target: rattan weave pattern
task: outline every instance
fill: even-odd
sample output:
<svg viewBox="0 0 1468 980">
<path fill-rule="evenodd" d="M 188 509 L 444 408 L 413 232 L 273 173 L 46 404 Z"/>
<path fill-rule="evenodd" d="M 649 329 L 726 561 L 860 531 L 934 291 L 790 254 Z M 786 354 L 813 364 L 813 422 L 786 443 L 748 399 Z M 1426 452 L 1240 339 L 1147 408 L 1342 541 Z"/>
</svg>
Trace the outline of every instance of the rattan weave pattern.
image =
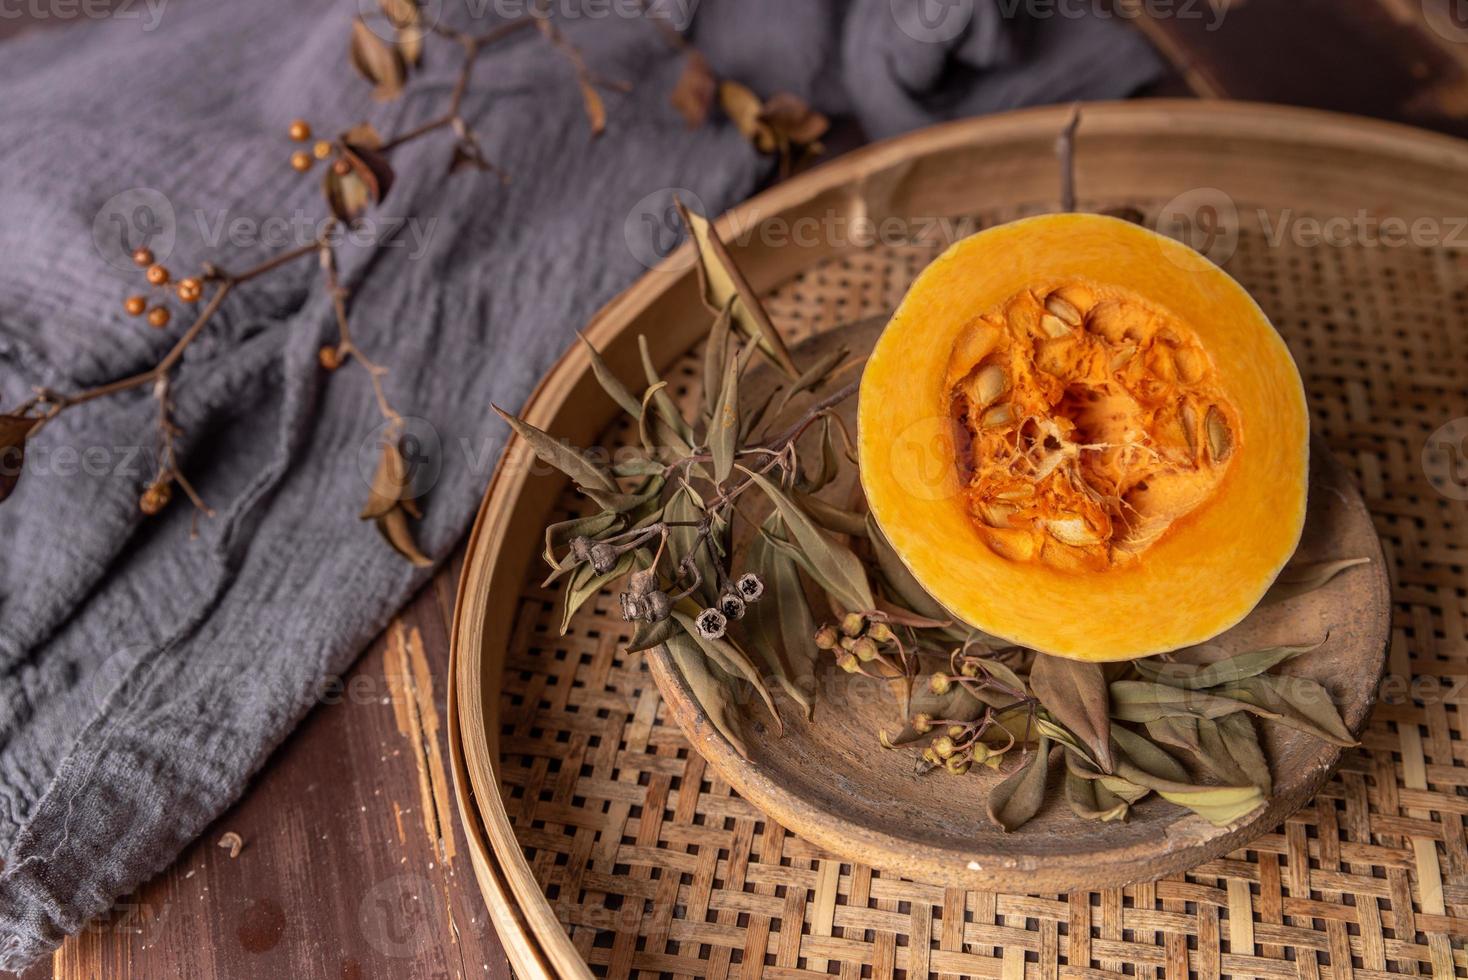
<svg viewBox="0 0 1468 980">
<path fill-rule="evenodd" d="M 1395 606 L 1388 680 L 1363 742 L 1312 804 L 1246 849 L 1159 882 L 1097 892 L 1032 897 L 969 892 L 918 883 L 830 857 L 761 815 L 710 771 L 663 712 L 649 673 L 618 649 L 629 634 L 610 594 L 591 602 L 558 637 L 558 595 L 537 586 L 541 569 L 528 569 L 503 683 L 499 777 L 514 830 L 535 875 L 577 948 L 598 975 L 924 977 L 1168 977 L 1364 978 L 1388 973 L 1468 978 L 1468 549 L 1468 502 L 1443 496 L 1428 484 L 1421 461 L 1424 443 L 1439 425 L 1468 414 L 1468 253 L 1440 248 L 1345 247 L 1274 238 L 1258 223 L 1246 225 L 1227 268 L 1252 292 L 1285 335 L 1305 375 L 1315 426 L 1360 482 L 1388 554 Z M 932 243 L 877 247 L 826 262 L 782 284 L 767 300 L 774 319 L 796 337 L 891 309 L 938 246 Z M 671 379 L 684 398 L 696 395 L 698 361 L 690 355 Z M 984 214 L 984 224 L 1020 215 Z M 632 434 L 614 430 L 609 446 Z"/>
</svg>

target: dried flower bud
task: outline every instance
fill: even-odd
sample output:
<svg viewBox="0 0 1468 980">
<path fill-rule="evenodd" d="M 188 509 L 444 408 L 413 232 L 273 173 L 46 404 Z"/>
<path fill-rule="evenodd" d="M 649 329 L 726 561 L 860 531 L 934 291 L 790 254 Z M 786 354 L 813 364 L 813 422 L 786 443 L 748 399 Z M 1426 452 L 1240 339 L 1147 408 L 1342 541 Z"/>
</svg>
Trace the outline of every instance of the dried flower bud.
<svg viewBox="0 0 1468 980">
<path fill-rule="evenodd" d="M 649 622 L 658 623 L 667 620 L 672 610 L 672 600 L 667 593 L 659 590 L 649 593 L 645 598 L 645 617 Z"/>
<path fill-rule="evenodd" d="M 929 687 L 931 692 L 936 695 L 942 695 L 947 693 L 951 689 L 952 683 L 951 679 L 945 674 L 935 674 L 930 678 Z"/>
<path fill-rule="evenodd" d="M 951 725 L 948 730 L 949 737 L 957 738 L 963 735 L 967 729 L 962 725 Z"/>
<path fill-rule="evenodd" d="M 728 620 L 735 621 L 740 619 L 744 616 L 746 609 L 744 600 L 735 592 L 731 591 L 723 594 L 718 601 L 718 608 Z"/>
<path fill-rule="evenodd" d="M 837 648 L 840 638 L 835 628 L 829 625 L 823 625 L 814 633 L 814 641 L 817 648 L 823 650 L 833 650 Z"/>
<path fill-rule="evenodd" d="M 172 493 L 171 484 L 166 482 L 156 482 L 148 485 L 141 496 L 139 503 L 140 510 L 147 516 L 153 516 L 161 512 L 171 500 Z"/>
<path fill-rule="evenodd" d="M 878 622 L 873 622 L 867 631 L 867 635 L 873 639 L 876 643 L 887 643 L 892 641 L 895 637 L 893 632 L 886 623 Z"/>
<path fill-rule="evenodd" d="M 340 366 L 341 362 L 340 353 L 337 347 L 332 345 L 327 345 L 320 348 L 318 355 L 318 359 L 322 368 L 327 371 L 334 371 Z"/>
<path fill-rule="evenodd" d="M 849 637 L 854 638 L 861 635 L 864 631 L 866 626 L 866 619 L 859 613 L 849 613 L 842 619 L 841 626 L 841 630 Z"/>
<path fill-rule="evenodd" d="M 941 761 L 931 747 L 923 749 L 922 759 L 930 765 L 935 766 L 941 764 Z"/>
<path fill-rule="evenodd" d="M 936 754 L 941 758 L 946 759 L 953 755 L 956 750 L 956 745 L 951 737 L 944 735 L 937 738 L 932 742 L 932 746 Z"/>
<path fill-rule="evenodd" d="M 946 769 L 953 775 L 964 775 L 970 770 L 970 762 L 966 757 L 955 755 L 947 758 L 945 765 Z"/>
<path fill-rule="evenodd" d="M 860 664 L 856 657 L 849 653 L 843 653 L 837 660 L 838 666 L 847 673 L 856 673 L 860 668 Z"/>
<path fill-rule="evenodd" d="M 854 641 L 852 652 L 863 662 L 870 662 L 876 659 L 879 652 L 876 643 L 869 637 L 861 637 Z"/>
<path fill-rule="evenodd" d="M 968 661 L 961 665 L 960 671 L 963 676 L 971 678 L 979 676 L 980 670 L 978 664 L 972 661 Z"/>
<path fill-rule="evenodd" d="M 915 731 L 920 734 L 928 734 L 934 727 L 931 715 L 924 713 L 919 713 L 912 718 L 912 726 Z"/>
<path fill-rule="evenodd" d="M 763 582 L 756 573 L 746 573 L 739 578 L 735 584 L 735 589 L 741 598 L 747 603 L 758 601 L 762 597 L 765 587 Z"/>
<path fill-rule="evenodd" d="M 629 577 L 629 591 L 636 596 L 645 596 L 657 589 L 657 575 L 656 570 L 650 568 L 632 573 Z"/>
<path fill-rule="evenodd" d="M 971 750 L 971 754 L 974 762 L 981 763 L 987 763 L 990 759 L 992 754 L 988 746 L 981 742 L 976 741 Z M 996 754 L 993 758 L 998 758 Z"/>
<path fill-rule="evenodd" d="M 647 617 L 647 605 L 643 596 L 630 592 L 622 592 L 620 596 L 621 613 L 624 620 L 630 622 L 641 621 Z"/>
<path fill-rule="evenodd" d="M 590 547 L 590 560 L 594 571 L 600 574 L 610 572 L 616 565 L 618 558 L 618 554 L 615 547 L 605 542 L 597 542 Z"/>
<path fill-rule="evenodd" d="M 578 536 L 571 539 L 569 543 L 571 556 L 579 562 L 590 561 L 592 540 L 584 536 Z"/>
<path fill-rule="evenodd" d="M 727 626 L 727 619 L 718 609 L 707 608 L 700 613 L 695 622 L 698 633 L 702 638 L 711 640 L 722 638 L 725 634 Z"/>
</svg>

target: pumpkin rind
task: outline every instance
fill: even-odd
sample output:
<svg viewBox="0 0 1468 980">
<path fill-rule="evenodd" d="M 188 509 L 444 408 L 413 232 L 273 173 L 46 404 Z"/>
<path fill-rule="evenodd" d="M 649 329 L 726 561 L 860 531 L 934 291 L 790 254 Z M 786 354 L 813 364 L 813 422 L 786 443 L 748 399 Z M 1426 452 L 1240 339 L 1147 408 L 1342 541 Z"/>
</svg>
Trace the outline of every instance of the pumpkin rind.
<svg viewBox="0 0 1468 980">
<path fill-rule="evenodd" d="M 1125 661 L 1207 641 L 1243 619 L 1258 603 L 1298 545 L 1306 513 L 1309 429 L 1303 386 L 1289 350 L 1257 304 L 1228 274 L 1185 245 L 1121 220 L 1089 214 L 1056 214 L 1026 219 L 978 233 L 954 245 L 920 274 L 883 333 L 864 371 L 859 403 L 859 446 L 863 487 L 876 522 L 920 583 L 954 616 L 987 633 L 1052 654 L 1088 661 Z M 1105 568 L 1064 568 L 1002 556 L 973 520 L 956 463 L 958 431 L 951 420 L 949 367 L 954 349 L 976 317 L 1039 283 L 1075 281 L 1111 285 L 1127 290 L 1186 324 L 1212 360 L 1214 382 L 1225 393 L 1240 429 L 1221 478 L 1205 500 L 1173 524 L 1135 560 Z"/>
</svg>

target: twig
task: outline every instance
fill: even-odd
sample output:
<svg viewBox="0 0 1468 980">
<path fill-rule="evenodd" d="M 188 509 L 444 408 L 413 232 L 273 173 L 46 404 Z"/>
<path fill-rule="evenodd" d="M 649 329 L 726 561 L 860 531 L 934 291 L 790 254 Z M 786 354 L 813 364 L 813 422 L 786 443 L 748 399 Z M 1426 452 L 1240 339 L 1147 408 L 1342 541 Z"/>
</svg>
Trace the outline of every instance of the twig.
<svg viewBox="0 0 1468 980">
<path fill-rule="evenodd" d="M 1072 106 L 1072 111 L 1068 121 L 1056 140 L 1056 152 L 1059 160 L 1061 184 L 1060 207 L 1062 212 L 1074 212 L 1076 208 L 1075 173 L 1075 136 L 1081 120 L 1081 105 L 1077 103 Z"/>
</svg>

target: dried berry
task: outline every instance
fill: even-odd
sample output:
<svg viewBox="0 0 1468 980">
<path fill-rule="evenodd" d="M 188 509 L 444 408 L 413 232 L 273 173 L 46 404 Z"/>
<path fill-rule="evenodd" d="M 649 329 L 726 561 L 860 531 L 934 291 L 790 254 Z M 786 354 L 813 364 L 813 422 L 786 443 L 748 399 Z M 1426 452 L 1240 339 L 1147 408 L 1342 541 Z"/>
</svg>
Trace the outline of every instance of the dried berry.
<svg viewBox="0 0 1468 980">
<path fill-rule="evenodd" d="M 154 264 L 154 254 L 150 249 L 144 248 L 139 248 L 132 253 L 132 258 L 135 264 L 142 268 L 146 268 Z"/>
<path fill-rule="evenodd" d="M 146 298 L 140 295 L 135 295 L 127 298 L 124 305 L 125 310 L 128 315 L 136 317 L 141 315 L 146 311 L 147 305 Z"/>
<path fill-rule="evenodd" d="M 300 119 L 293 120 L 289 127 L 288 134 L 290 139 L 295 142 L 304 142 L 310 139 L 312 134 L 311 128 L 307 122 Z"/>
<path fill-rule="evenodd" d="M 146 515 L 153 516 L 162 511 L 171 500 L 172 493 L 171 484 L 166 482 L 155 482 L 147 486 L 141 496 L 139 503 L 140 510 Z"/>
<path fill-rule="evenodd" d="M 145 275 L 148 282 L 153 285 L 158 286 L 166 285 L 170 280 L 170 272 L 166 267 L 160 264 L 153 264 L 147 268 Z"/>
</svg>

